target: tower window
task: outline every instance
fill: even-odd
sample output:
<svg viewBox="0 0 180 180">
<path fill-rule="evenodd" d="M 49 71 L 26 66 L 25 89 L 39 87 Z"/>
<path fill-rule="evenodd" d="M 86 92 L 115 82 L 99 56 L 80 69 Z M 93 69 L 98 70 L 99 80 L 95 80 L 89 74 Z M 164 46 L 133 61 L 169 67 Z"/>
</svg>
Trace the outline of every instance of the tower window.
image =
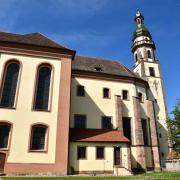
<svg viewBox="0 0 180 180">
<path fill-rule="evenodd" d="M 138 95 L 139 100 L 142 104 L 143 100 L 143 94 L 139 92 Z"/>
<path fill-rule="evenodd" d="M 151 58 L 151 53 L 149 49 L 147 52 L 148 58 Z"/>
<path fill-rule="evenodd" d="M 2 88 L 0 100 L 0 106 L 2 107 L 6 107 L 10 108 L 14 107 L 14 103 L 16 94 L 18 81 L 19 71 L 20 67 L 18 63 L 14 62 L 13 62 L 6 64 L 4 73 L 3 77 L 4 77 L 2 84 Z"/>
<path fill-rule="evenodd" d="M 138 57 L 136 53 L 135 55 L 135 62 L 139 61 L 138 60 Z"/>
<path fill-rule="evenodd" d="M 155 72 L 153 67 L 149 67 L 149 72 L 150 76 L 156 77 L 155 76 Z"/>
<path fill-rule="evenodd" d="M 122 99 L 124 100 L 128 100 L 128 91 L 127 90 L 123 90 L 122 93 Z"/>
<path fill-rule="evenodd" d="M 74 116 L 74 128 L 86 128 L 86 115 L 82 115 L 78 114 L 80 115 L 77 114 L 75 115 Z"/>
<path fill-rule="evenodd" d="M 102 119 L 102 129 L 112 129 L 113 128 L 111 120 L 111 117 L 107 116 L 103 116 Z"/>
<path fill-rule="evenodd" d="M 85 91 L 84 86 L 78 85 L 77 88 L 77 96 L 85 96 Z"/>
<path fill-rule="evenodd" d="M 110 98 L 110 92 L 109 88 L 103 88 L 103 98 Z"/>
</svg>

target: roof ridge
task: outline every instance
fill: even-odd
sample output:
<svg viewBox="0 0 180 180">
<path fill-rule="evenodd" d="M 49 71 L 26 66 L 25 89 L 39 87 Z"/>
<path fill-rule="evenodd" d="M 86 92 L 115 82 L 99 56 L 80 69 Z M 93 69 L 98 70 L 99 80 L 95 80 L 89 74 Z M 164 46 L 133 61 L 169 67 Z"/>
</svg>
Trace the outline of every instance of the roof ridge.
<svg viewBox="0 0 180 180">
<path fill-rule="evenodd" d="M 108 61 L 118 63 L 120 62 L 118 60 L 114 60 L 105 58 L 90 56 L 78 55 L 75 56 L 79 57 L 83 57 L 81 58 L 85 57 L 83 58 L 95 59 L 103 61 Z"/>
<path fill-rule="evenodd" d="M 50 38 L 43 34 L 43 33 L 40 32 L 36 32 L 34 34 L 37 33 L 44 37 L 47 39 L 60 46 L 62 46 L 63 48 L 66 48 L 66 49 L 73 50 L 68 47 L 67 47 L 58 43 L 54 40 Z M 33 34 L 33 33 L 32 34 Z"/>
<path fill-rule="evenodd" d="M 17 35 L 22 36 L 26 34 L 22 34 L 16 33 L 6 32 L 0 31 L 0 33 L 9 34 L 13 35 Z"/>
<path fill-rule="evenodd" d="M 126 71 L 126 72 L 131 73 L 134 75 L 134 73 L 128 68 L 121 63 L 119 63 L 121 62 L 117 60 L 113 60 L 104 58 L 94 57 L 90 56 L 86 56 L 76 55 L 79 57 L 83 57 L 87 58 L 85 57 L 89 58 L 93 58 L 98 60 L 99 59 L 100 60 L 113 62 L 118 64 L 122 66 Z M 136 75 L 136 74 L 135 73 L 135 75 Z"/>
</svg>

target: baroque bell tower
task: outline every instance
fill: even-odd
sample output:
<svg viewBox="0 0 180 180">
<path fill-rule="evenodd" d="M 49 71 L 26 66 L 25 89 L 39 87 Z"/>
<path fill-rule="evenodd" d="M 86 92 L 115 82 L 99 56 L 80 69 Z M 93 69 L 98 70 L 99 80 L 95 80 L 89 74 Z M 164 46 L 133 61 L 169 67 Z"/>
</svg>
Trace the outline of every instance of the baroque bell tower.
<svg viewBox="0 0 180 180">
<path fill-rule="evenodd" d="M 152 39 L 152 37 L 148 29 L 145 27 L 144 22 L 144 17 L 140 11 L 138 10 L 134 19 L 136 23 L 136 29 L 133 34 L 133 44 L 131 48 L 134 58 L 134 67 L 133 71 L 146 81 L 148 81 L 149 87 L 148 91 L 147 92 L 147 96 L 149 100 L 153 101 L 154 114 L 156 121 L 157 135 L 159 143 L 159 150 L 161 161 L 161 166 L 164 166 L 164 161 L 168 154 L 168 147 L 167 128 L 166 123 L 167 115 L 167 111 L 165 98 L 163 82 L 163 78 L 160 69 L 160 65 L 155 55 L 155 51 L 156 49 L 155 44 Z"/>
</svg>

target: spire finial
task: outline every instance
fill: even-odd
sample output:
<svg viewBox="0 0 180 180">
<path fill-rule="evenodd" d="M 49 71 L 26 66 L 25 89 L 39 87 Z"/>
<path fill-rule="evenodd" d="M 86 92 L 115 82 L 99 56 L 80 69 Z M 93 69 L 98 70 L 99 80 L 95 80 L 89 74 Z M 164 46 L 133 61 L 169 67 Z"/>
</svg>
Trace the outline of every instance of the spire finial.
<svg viewBox="0 0 180 180">
<path fill-rule="evenodd" d="M 137 8 L 136 17 L 141 15 L 139 8 L 138 10 Z"/>
<path fill-rule="evenodd" d="M 144 17 L 143 16 L 139 9 L 137 9 L 136 15 L 134 21 L 135 19 L 136 24 L 139 26 L 143 24 Z"/>
</svg>

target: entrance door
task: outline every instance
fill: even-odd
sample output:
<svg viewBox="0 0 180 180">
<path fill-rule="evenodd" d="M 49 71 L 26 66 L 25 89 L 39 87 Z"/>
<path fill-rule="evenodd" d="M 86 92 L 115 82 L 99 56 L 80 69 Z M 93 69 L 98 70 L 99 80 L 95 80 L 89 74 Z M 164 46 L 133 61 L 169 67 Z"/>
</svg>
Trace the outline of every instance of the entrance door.
<svg viewBox="0 0 180 180">
<path fill-rule="evenodd" d="M 1 153 L 0 151 L 0 173 L 3 173 L 4 172 L 4 168 L 6 155 L 5 153 Z"/>
<path fill-rule="evenodd" d="M 120 165 L 120 147 L 114 147 L 114 165 Z"/>
</svg>

